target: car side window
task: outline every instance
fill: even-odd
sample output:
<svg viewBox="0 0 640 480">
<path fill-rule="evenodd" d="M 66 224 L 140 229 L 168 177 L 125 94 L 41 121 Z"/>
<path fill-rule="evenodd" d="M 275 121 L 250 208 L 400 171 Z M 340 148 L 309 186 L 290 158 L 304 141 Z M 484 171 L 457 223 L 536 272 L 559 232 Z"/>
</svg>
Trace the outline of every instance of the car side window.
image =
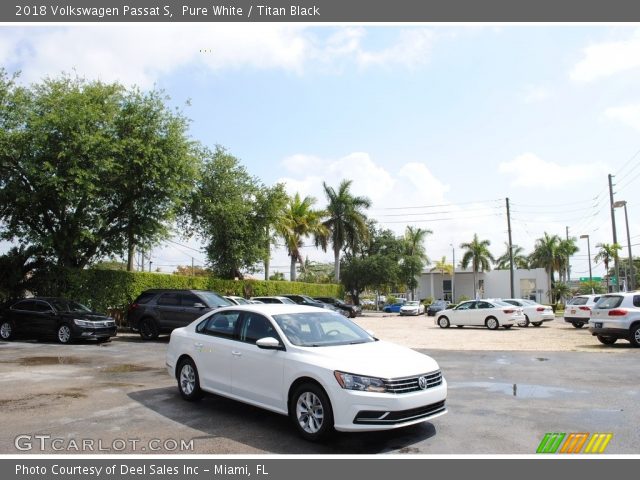
<svg viewBox="0 0 640 480">
<path fill-rule="evenodd" d="M 492 305 L 486 302 L 477 302 L 477 308 L 479 309 L 483 309 L 492 308 Z"/>
<path fill-rule="evenodd" d="M 179 293 L 175 292 L 169 292 L 163 294 L 158 298 L 157 303 L 158 305 L 167 306 L 180 306 L 180 297 Z"/>
<path fill-rule="evenodd" d="M 187 307 L 192 307 L 197 303 L 203 304 L 205 303 L 201 300 L 195 295 L 189 293 L 185 293 L 181 295 L 181 302 L 182 306 Z"/>
<path fill-rule="evenodd" d="M 273 337 L 280 341 L 280 339 L 275 329 L 269 320 L 261 315 L 250 312 L 246 312 L 244 317 L 240 333 L 240 340 L 248 343 L 255 344 L 258 339 L 269 337 Z"/>
<path fill-rule="evenodd" d="M 54 311 L 53 310 L 52 308 L 48 303 L 40 301 L 37 301 L 33 303 L 35 303 L 34 310 L 41 313 Z"/>
<path fill-rule="evenodd" d="M 29 311 L 33 312 L 38 311 L 36 307 L 36 302 L 31 300 L 25 300 L 27 301 L 22 301 L 18 302 L 11 307 L 11 310 L 25 311 Z"/>
<path fill-rule="evenodd" d="M 640 307 L 640 295 L 634 295 L 633 299 L 633 303 L 634 307 Z"/>
<path fill-rule="evenodd" d="M 463 303 L 459 305 L 456 309 L 457 310 L 466 310 L 470 309 L 472 304 L 471 302 L 466 302 L 468 303 Z"/>
<path fill-rule="evenodd" d="M 233 338 L 237 322 L 241 312 L 229 310 L 227 311 L 219 312 L 211 316 L 202 330 L 202 333 L 209 335 L 227 338 Z"/>
</svg>

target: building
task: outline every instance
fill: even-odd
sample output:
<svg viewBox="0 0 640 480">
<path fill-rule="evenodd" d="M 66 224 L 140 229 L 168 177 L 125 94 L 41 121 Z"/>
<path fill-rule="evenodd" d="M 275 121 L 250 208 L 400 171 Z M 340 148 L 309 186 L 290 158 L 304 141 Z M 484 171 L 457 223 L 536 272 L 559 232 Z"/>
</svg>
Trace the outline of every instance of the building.
<svg viewBox="0 0 640 480">
<path fill-rule="evenodd" d="M 423 271 L 420 277 L 416 294 L 416 299 L 423 299 L 427 298 L 453 300 L 453 291 L 455 287 L 455 303 L 465 298 L 472 299 L 476 297 L 473 287 L 473 271 L 458 269 L 453 276 L 449 274 L 443 274 L 439 272 Z M 514 270 L 514 297 L 519 298 L 527 298 L 542 303 L 550 303 L 549 295 L 548 276 L 543 268 Z M 507 298 L 511 297 L 510 288 L 510 270 L 493 270 L 488 272 L 477 272 L 476 277 L 478 284 L 478 298 Z"/>
</svg>

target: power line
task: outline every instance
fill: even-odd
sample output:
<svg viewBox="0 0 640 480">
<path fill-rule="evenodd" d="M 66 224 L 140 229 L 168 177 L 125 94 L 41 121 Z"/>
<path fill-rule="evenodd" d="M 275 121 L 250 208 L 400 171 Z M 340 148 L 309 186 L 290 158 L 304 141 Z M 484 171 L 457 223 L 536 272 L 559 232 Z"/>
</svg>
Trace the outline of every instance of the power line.
<svg viewBox="0 0 640 480">
<path fill-rule="evenodd" d="M 491 200 L 487 200 L 464 202 L 458 203 L 438 204 L 415 206 L 392 207 L 388 207 L 372 208 L 372 211 L 381 210 L 394 210 L 407 209 L 430 208 L 434 208 L 452 206 L 475 204 L 486 203 L 490 203 L 501 202 L 503 199 L 493 199 Z"/>
</svg>

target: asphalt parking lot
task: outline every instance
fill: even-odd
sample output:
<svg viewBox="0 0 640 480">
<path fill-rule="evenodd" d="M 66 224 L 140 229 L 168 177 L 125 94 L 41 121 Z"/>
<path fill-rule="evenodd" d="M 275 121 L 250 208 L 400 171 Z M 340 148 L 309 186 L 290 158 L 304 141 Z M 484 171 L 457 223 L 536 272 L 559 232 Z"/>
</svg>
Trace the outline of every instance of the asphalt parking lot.
<svg viewBox="0 0 640 480">
<path fill-rule="evenodd" d="M 286 417 L 211 395 L 195 405 L 184 402 L 179 396 L 174 381 L 163 368 L 167 339 L 144 343 L 135 334 L 122 334 L 106 344 L 81 343 L 65 346 L 50 342 L 23 341 L 0 342 L 0 406 L 3 412 L 0 454 L 80 453 L 332 454 L 533 454 L 546 432 L 610 432 L 614 434 L 606 454 L 635 454 L 640 443 L 637 370 L 640 349 L 630 348 L 626 341 L 609 348 L 600 345 L 584 330 L 576 330 L 557 321 L 539 328 L 487 331 L 483 329 L 439 329 L 426 317 L 412 319 L 374 315 L 357 319 L 366 329 L 374 325 L 379 338 L 397 340 L 437 359 L 449 383 L 448 414 L 417 426 L 392 431 L 357 434 L 338 433 L 325 443 L 313 444 L 301 441 Z M 547 349 L 511 349 L 504 347 L 522 340 L 523 345 L 547 344 Z M 552 345 L 548 339 L 560 336 L 571 338 L 568 348 L 566 340 Z M 425 346 L 421 336 L 434 339 L 437 345 Z M 473 348 L 473 338 L 483 339 L 474 343 L 482 348 Z"/>
</svg>

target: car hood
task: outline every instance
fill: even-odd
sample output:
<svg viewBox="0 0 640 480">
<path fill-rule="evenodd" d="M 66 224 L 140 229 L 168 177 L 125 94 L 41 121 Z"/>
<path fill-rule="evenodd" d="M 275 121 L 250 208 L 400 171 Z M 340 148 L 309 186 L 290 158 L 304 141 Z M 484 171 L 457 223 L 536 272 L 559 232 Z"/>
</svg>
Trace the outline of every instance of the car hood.
<svg viewBox="0 0 640 480">
<path fill-rule="evenodd" d="M 420 306 L 418 305 L 406 305 L 401 307 L 401 310 L 408 310 L 419 309 Z"/>
<path fill-rule="evenodd" d="M 313 363 L 331 370 L 337 370 L 349 373 L 386 378 L 396 378 L 428 373 L 439 369 L 437 362 L 430 357 L 405 347 L 382 341 L 361 344 L 324 347 L 298 347 L 304 351 L 304 356 L 313 355 Z"/>
</svg>

